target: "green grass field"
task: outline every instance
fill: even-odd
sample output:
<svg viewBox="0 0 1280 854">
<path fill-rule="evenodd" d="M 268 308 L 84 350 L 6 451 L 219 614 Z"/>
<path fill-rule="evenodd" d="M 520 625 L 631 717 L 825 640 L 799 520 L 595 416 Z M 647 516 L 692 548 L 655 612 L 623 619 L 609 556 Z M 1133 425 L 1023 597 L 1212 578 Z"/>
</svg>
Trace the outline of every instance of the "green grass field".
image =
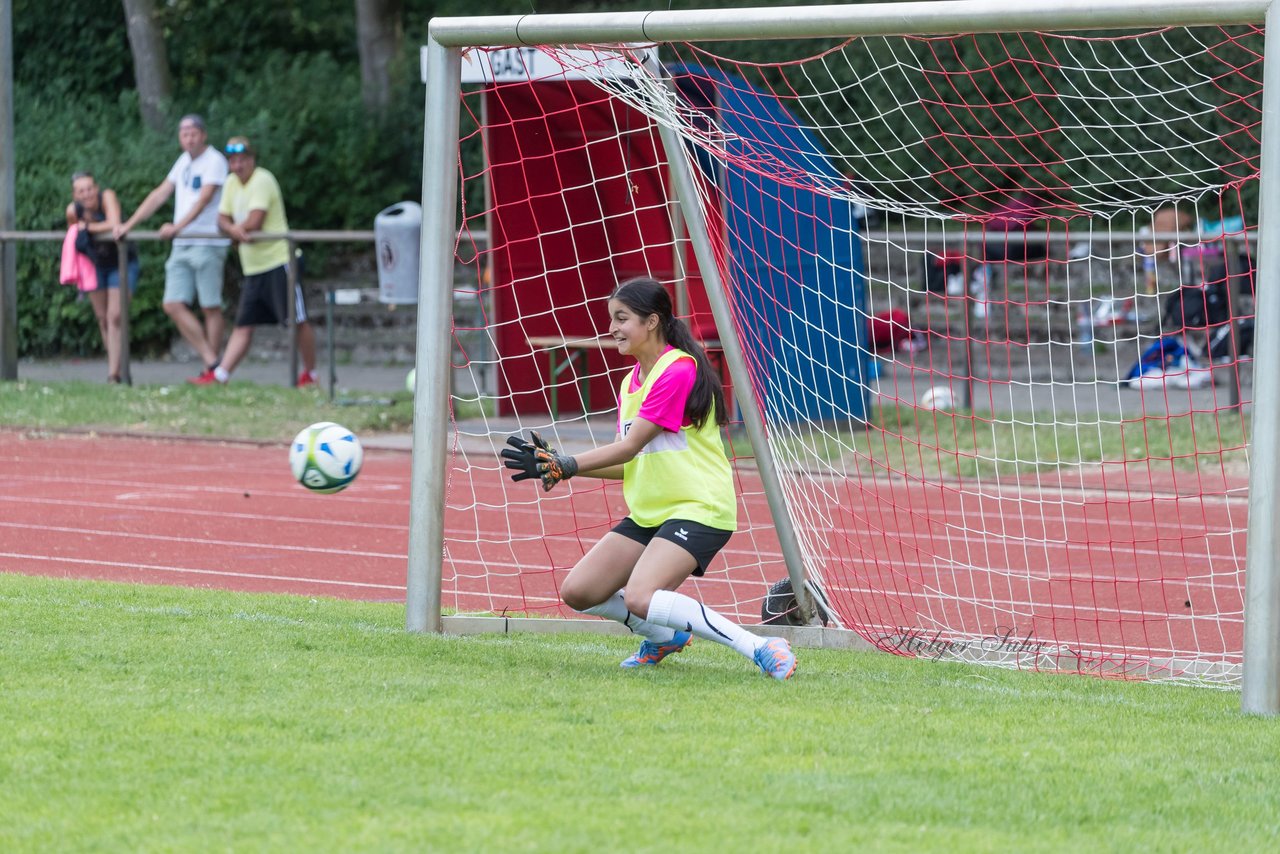
<svg viewBox="0 0 1280 854">
<path fill-rule="evenodd" d="M 132 432 L 288 442 L 302 425 L 324 420 L 338 421 L 357 433 L 409 431 L 412 423 L 412 397 L 406 392 L 379 396 L 392 400 L 390 405 L 344 406 L 331 402 L 321 393 L 308 393 L 281 386 L 235 383 L 212 390 L 183 384 L 125 387 L 75 381 L 51 383 L 23 381 L 0 384 L 0 425 L 52 429 L 108 429 Z"/>
<path fill-rule="evenodd" d="M 1270 850 L 1280 838 L 1280 722 L 1242 716 L 1237 692 L 1022 673 L 848 652 L 802 650 L 800 672 L 787 684 L 765 680 L 744 659 L 705 641 L 657 670 L 629 673 L 616 666 L 634 647 L 627 639 L 576 635 L 444 637 L 407 635 L 402 606 L 28 578 L 0 573 L 0 851 L 273 850 L 596 851 L 601 849 L 727 851 L 840 850 Z M 339 407 L 289 389 L 238 383 L 217 392 L 183 386 L 119 389 L 89 383 L 0 383 L 0 425 L 51 429 L 101 429 L 285 441 L 302 421 L 339 420 L 358 432 L 408 430 L 412 413 L 407 394 L 385 407 Z M 1065 464 L 1124 455 L 1129 437 L 1038 422 L 974 431 L 963 416 L 880 413 L 904 428 L 892 444 L 863 432 L 836 439 L 828 453 L 862 452 L 907 466 L 921 443 L 944 449 L 935 476 L 967 475 L 1017 446 L 1056 449 Z M 1244 437 L 1198 416 L 1158 420 L 1143 433 L 1146 453 L 1229 464 Z"/>
<path fill-rule="evenodd" d="M 0 574 L 0 851 L 181 850 L 650 851 L 922 850 L 973 851 L 1110 850 L 1271 851 L 1280 837 L 1280 722 L 1241 716 L 1237 693 L 974 668 L 874 654 L 804 650 L 797 676 L 784 684 L 765 679 L 732 652 L 703 641 L 658 669 L 624 673 L 616 663 L 632 649 L 627 639 L 590 636 L 415 636 L 404 633 L 402 606 L 43 579 Z"/>
<path fill-rule="evenodd" d="M 1076 420 L 1065 420 L 1069 414 L 1048 412 L 978 413 L 921 410 L 907 405 L 881 403 L 873 409 L 872 420 L 881 430 L 830 430 L 783 441 L 794 457 L 831 462 L 843 459 L 851 470 L 856 470 L 855 455 L 897 471 L 932 479 L 1013 476 L 1058 468 L 1121 462 L 1166 461 L 1179 471 L 1203 468 L 1247 471 L 1249 416 L 1230 410 L 1152 416 L 1122 421 L 1115 416 L 1080 411 Z"/>
</svg>

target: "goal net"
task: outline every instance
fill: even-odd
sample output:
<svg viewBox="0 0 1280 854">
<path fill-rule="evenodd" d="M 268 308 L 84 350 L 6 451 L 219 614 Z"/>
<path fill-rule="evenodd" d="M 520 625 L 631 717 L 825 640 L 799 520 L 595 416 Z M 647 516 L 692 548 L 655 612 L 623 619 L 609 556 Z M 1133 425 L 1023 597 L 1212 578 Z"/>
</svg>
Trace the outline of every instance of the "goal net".
<svg viewBox="0 0 1280 854">
<path fill-rule="evenodd" d="M 474 285 L 455 293 L 453 442 L 447 490 L 443 606 L 451 612 L 574 616 L 555 595 L 565 574 L 626 512 L 619 484 L 579 478 L 546 495 L 531 482 L 510 483 L 496 456 L 508 434 L 536 430 L 570 453 L 612 441 L 616 430 L 616 387 L 628 364 L 608 342 L 606 298 L 617 284 L 639 274 L 662 280 L 718 367 L 726 363 L 706 291 L 722 281 L 748 367 L 748 381 L 764 421 L 808 578 L 822 594 L 826 620 L 889 652 L 1040 669 L 1231 684 L 1240 678 L 1254 245 L 1258 200 L 1262 30 L 1239 26 L 1086 33 L 1023 33 L 723 43 L 476 49 L 465 52 L 460 168 L 463 205 L 456 261 Z M 769 587 L 788 576 L 752 449 L 738 411 L 726 438 L 738 481 L 740 529 L 692 594 L 744 624 L 790 606 Z M 681 216 L 659 127 L 676 133 L 676 153 L 698 192 L 684 207 L 711 235 L 700 265 Z"/>
</svg>

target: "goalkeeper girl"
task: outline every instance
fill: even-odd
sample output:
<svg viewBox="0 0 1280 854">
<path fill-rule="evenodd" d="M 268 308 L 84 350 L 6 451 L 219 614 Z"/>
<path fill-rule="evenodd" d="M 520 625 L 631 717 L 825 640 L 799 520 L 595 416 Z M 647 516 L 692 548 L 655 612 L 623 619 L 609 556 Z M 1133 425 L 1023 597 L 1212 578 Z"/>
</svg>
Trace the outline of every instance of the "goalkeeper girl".
<svg viewBox="0 0 1280 854">
<path fill-rule="evenodd" d="M 620 352 L 638 363 L 623 379 L 619 390 L 618 437 L 613 443 L 570 457 L 548 446 L 536 432 L 528 441 L 515 434 L 501 454 L 515 481 L 539 478 L 545 491 L 572 477 L 620 479 L 630 514 L 600 540 L 572 569 L 559 591 L 563 602 L 577 611 L 615 620 L 645 638 L 636 654 L 621 662 L 624 668 L 651 666 L 688 645 L 693 635 L 728 646 L 753 661 L 768 676 L 784 680 L 793 674 L 797 661 L 786 639 L 755 636 L 692 598 L 675 591 L 690 575 L 701 576 L 736 528 L 737 501 L 719 430 L 727 419 L 722 383 L 684 322 L 673 316 L 670 295 L 652 278 L 635 278 L 620 285 L 609 299 L 610 333 Z"/>
</svg>

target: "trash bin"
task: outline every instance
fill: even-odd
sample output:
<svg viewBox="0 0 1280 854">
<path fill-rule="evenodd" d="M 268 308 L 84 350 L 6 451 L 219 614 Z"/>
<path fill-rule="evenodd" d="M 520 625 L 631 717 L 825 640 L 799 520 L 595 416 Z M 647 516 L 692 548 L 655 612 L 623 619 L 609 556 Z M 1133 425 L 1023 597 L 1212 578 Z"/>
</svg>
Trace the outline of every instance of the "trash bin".
<svg viewBox="0 0 1280 854">
<path fill-rule="evenodd" d="M 384 304 L 417 304 L 418 290 L 422 210 L 419 204 L 407 200 L 387 208 L 375 216 L 375 240 L 380 302 Z"/>
</svg>

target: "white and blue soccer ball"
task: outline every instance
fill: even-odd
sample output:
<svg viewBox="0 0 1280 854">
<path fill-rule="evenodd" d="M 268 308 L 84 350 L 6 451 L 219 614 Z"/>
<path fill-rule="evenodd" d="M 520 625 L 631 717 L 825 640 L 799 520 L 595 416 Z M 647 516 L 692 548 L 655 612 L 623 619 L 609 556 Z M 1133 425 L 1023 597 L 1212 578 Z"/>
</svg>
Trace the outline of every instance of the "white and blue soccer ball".
<svg viewBox="0 0 1280 854">
<path fill-rule="evenodd" d="M 293 475 L 303 486 L 312 491 L 326 494 L 339 492 L 352 483 L 359 472 L 363 461 L 363 449 L 357 437 L 344 427 L 332 422 L 319 422 L 304 429 L 293 440 L 290 450 L 290 464 Z"/>
</svg>

